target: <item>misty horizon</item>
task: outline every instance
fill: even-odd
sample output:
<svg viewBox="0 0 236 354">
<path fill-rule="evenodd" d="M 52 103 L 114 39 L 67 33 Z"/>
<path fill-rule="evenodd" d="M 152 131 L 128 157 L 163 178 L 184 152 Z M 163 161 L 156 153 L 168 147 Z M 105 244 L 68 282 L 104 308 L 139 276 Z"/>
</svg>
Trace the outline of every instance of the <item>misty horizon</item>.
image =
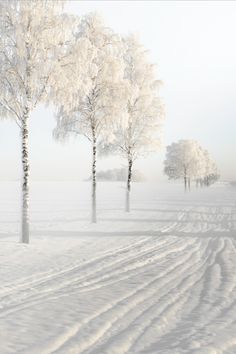
<svg viewBox="0 0 236 354">
<path fill-rule="evenodd" d="M 236 79 L 235 67 L 236 55 L 233 43 L 236 26 L 234 19 L 236 15 L 236 2 L 172 2 L 103 2 L 85 2 L 70 2 L 65 9 L 81 16 L 91 11 L 97 11 L 104 19 L 108 25 L 121 34 L 127 34 L 131 32 L 138 32 L 141 41 L 149 51 L 150 59 L 158 65 L 158 77 L 163 81 L 164 85 L 160 92 L 166 107 L 166 120 L 163 126 L 163 138 L 160 150 L 146 158 L 138 160 L 135 164 L 135 168 L 144 172 L 149 181 L 162 181 L 167 180 L 163 173 L 163 163 L 165 156 L 165 147 L 175 141 L 182 139 L 196 139 L 208 150 L 216 162 L 220 172 L 221 180 L 236 180 L 236 170 L 234 164 L 234 152 L 236 148 L 235 132 L 236 128 L 236 105 L 234 97 L 234 83 Z M 56 124 L 52 107 L 39 106 L 32 114 L 30 121 L 31 128 L 30 141 L 31 180 L 84 180 L 90 176 L 90 148 L 85 138 L 80 137 L 61 144 L 53 140 L 52 132 Z M 0 176 L 0 180 L 17 180 L 21 178 L 19 146 L 20 142 L 19 130 L 13 121 L 1 120 L 0 137 L 1 141 L 0 164 L 4 167 Z M 98 170 L 103 170 L 122 167 L 126 164 L 125 160 L 112 156 L 98 159 Z M 130 16 L 132 6 L 136 6 L 134 13 Z M 122 12 L 122 23 L 117 19 Z M 123 13 L 124 3 L 127 11 Z M 202 23 L 200 27 L 196 27 L 198 23 Z"/>
</svg>

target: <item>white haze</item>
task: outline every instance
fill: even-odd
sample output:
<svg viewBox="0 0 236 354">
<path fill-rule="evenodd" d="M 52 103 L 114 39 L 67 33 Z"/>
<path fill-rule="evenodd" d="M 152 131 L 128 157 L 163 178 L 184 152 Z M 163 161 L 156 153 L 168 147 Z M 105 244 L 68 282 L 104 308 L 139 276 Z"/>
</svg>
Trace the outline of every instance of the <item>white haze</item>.
<svg viewBox="0 0 236 354">
<path fill-rule="evenodd" d="M 149 49 L 152 61 L 158 63 L 159 75 L 165 83 L 162 93 L 167 109 L 167 114 L 163 137 L 163 146 L 160 152 L 144 160 L 138 160 L 136 167 L 143 171 L 152 180 L 166 179 L 162 174 L 165 146 L 178 139 L 196 139 L 208 150 L 217 164 L 221 173 L 222 179 L 236 179 L 236 172 L 234 161 L 236 121 L 235 117 L 236 105 L 234 94 L 236 78 L 235 64 L 236 60 L 236 51 L 234 46 L 236 27 L 236 3 L 224 1 L 199 2 L 171 1 L 165 2 L 131 1 L 127 2 L 91 1 L 71 1 L 67 7 L 68 11 L 81 15 L 96 10 L 100 12 L 108 25 L 116 31 L 126 34 L 134 31 L 139 33 L 142 43 Z M 70 180 L 85 179 L 90 173 L 90 153 L 89 146 L 83 138 L 62 145 L 52 140 L 52 130 L 55 125 L 52 108 L 39 107 L 33 114 L 31 123 L 32 131 L 30 138 L 31 152 L 31 173 L 32 179 Z M 0 179 L 15 180 L 20 177 L 19 132 L 13 121 L 1 122 L 0 137 L 1 142 L 0 161 L 2 168 Z M 116 157 L 112 157 L 98 160 L 98 170 L 122 166 L 126 162 Z"/>
</svg>

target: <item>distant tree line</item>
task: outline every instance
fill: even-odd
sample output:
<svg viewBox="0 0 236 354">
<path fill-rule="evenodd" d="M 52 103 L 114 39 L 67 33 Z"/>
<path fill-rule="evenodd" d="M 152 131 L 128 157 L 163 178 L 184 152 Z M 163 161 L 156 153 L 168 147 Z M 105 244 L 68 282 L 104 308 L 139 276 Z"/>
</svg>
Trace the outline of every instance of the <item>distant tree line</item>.
<svg viewBox="0 0 236 354">
<path fill-rule="evenodd" d="M 209 186 L 214 183 L 218 180 L 220 176 L 216 165 L 209 153 L 206 149 L 202 148 L 198 142 L 194 140 L 180 140 L 177 142 L 173 142 L 171 145 L 167 146 L 166 153 L 166 158 L 164 162 L 164 173 L 171 179 L 177 180 L 182 179 L 184 183 L 184 187 L 185 191 L 190 190 L 191 188 L 191 181 L 195 180 L 197 187 Z"/>
</svg>

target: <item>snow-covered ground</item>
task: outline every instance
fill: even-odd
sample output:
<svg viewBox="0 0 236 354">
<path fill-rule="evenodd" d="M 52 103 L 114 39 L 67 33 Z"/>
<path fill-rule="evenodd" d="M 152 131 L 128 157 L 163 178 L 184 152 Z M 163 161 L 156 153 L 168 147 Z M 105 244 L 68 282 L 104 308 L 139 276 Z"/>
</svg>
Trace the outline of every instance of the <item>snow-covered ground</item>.
<svg viewBox="0 0 236 354">
<path fill-rule="evenodd" d="M 182 185 L 162 185 L 134 184 L 132 192 L 132 212 L 128 215 L 123 211 L 125 194 L 122 183 L 100 183 L 98 190 L 98 225 L 92 225 L 89 221 L 89 199 L 90 185 L 86 183 L 47 183 L 39 182 L 32 185 L 31 216 L 31 245 L 24 245 L 17 243 L 19 224 L 19 195 L 18 184 L 13 182 L 0 182 L 0 354 L 28 353 L 33 354 L 88 354 L 101 354 L 146 353 L 161 354 L 204 353 L 209 354 L 236 353 L 236 189 L 221 185 L 184 194 Z"/>
</svg>

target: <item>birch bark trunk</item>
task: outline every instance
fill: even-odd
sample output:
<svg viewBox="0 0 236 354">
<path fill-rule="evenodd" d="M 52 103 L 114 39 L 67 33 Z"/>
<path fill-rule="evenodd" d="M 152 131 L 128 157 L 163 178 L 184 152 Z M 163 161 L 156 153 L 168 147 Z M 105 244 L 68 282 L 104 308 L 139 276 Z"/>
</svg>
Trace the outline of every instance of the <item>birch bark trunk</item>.
<svg viewBox="0 0 236 354">
<path fill-rule="evenodd" d="M 26 93 L 26 102 L 25 107 L 23 113 L 21 129 L 21 136 L 22 158 L 22 208 L 21 231 L 21 242 L 29 244 L 29 234 L 30 230 L 29 217 L 29 146 L 28 142 L 29 134 L 29 126 L 28 128 L 31 102 L 31 76 L 32 68 L 30 64 L 31 57 L 30 50 L 30 45 L 28 39 L 25 43 L 27 54 L 26 77 L 26 82 L 25 86 L 26 90 L 25 95 Z M 27 31 L 31 30 L 30 29 L 31 19 L 29 18 L 28 22 Z"/>
<path fill-rule="evenodd" d="M 92 157 L 92 211 L 91 222 L 96 224 L 97 220 L 96 195 L 96 160 L 97 152 L 96 141 L 95 128 L 93 128 L 92 131 L 93 136 Z"/>
<path fill-rule="evenodd" d="M 128 161 L 128 175 L 127 180 L 126 197 L 126 206 L 125 210 L 126 212 L 130 212 L 130 193 L 131 187 L 132 171 L 132 167 L 133 163 L 132 159 L 129 158 Z"/>
<path fill-rule="evenodd" d="M 23 117 L 22 124 L 21 134 L 22 156 L 22 208 L 21 231 L 21 242 L 24 243 L 29 243 L 29 167 L 28 138 L 29 132 L 28 127 L 29 113 L 29 109 L 26 107 Z"/>
</svg>

